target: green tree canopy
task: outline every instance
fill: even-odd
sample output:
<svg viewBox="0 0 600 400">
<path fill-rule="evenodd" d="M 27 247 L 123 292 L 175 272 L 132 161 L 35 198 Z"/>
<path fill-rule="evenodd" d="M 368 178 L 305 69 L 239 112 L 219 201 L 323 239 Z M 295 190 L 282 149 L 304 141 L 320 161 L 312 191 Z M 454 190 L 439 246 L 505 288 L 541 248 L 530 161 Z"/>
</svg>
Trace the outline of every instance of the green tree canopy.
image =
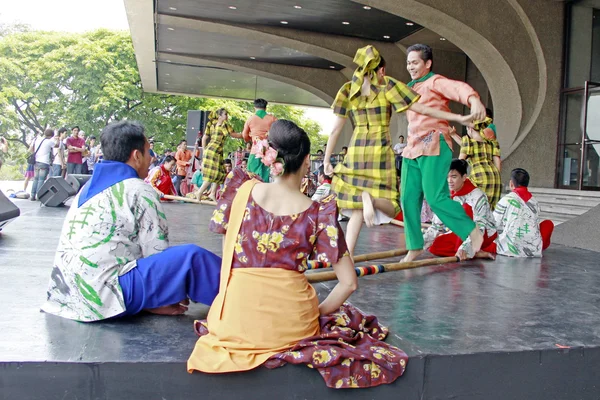
<svg viewBox="0 0 600 400">
<path fill-rule="evenodd" d="M 18 28 L 1 30 L 0 41 L 0 134 L 6 136 L 15 146 L 18 141 L 26 146 L 34 134 L 38 134 L 48 127 L 56 129 L 62 126 L 70 127 L 77 125 L 89 135 L 97 135 L 108 122 L 124 119 L 137 120 L 145 125 L 148 136 L 154 137 L 158 152 L 168 148 L 173 149 L 185 135 L 188 110 L 210 110 L 224 106 L 229 112 L 231 125 L 238 131 L 242 129 L 244 121 L 254 112 L 251 102 L 144 93 L 138 71 L 132 42 L 128 32 L 101 30 L 80 34 L 31 31 Z M 320 126 L 315 122 L 304 117 L 302 109 L 281 105 L 270 105 L 268 110 L 280 118 L 290 119 L 307 131 L 315 149 L 322 147 L 326 140 L 320 133 Z M 230 151 L 243 143 L 231 141 L 226 145 L 226 151 Z"/>
</svg>

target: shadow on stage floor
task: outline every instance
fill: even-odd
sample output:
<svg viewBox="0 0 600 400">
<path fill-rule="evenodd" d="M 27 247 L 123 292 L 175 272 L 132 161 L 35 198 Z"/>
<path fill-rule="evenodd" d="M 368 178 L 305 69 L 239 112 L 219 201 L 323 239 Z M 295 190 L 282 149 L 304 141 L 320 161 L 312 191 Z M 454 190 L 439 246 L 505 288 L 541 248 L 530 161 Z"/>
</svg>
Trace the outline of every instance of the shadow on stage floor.
<svg viewBox="0 0 600 400">
<path fill-rule="evenodd" d="M 184 366 L 196 340 L 192 326 L 193 320 L 206 317 L 207 307 L 194 304 L 186 315 L 178 317 L 143 315 L 128 319 L 83 324 L 40 313 L 39 308 L 44 300 L 54 254 L 67 208 L 47 208 L 26 200 L 16 200 L 22 215 L 5 227 L 0 238 L 0 298 L 3 308 L 0 318 L 0 399 L 190 399 L 194 398 L 253 399 L 334 399 L 346 397 L 361 399 L 598 399 L 600 392 L 600 291 L 600 253 L 553 245 L 541 259 L 513 259 L 500 257 L 495 261 L 476 261 L 383 274 L 359 279 L 359 289 L 349 300 L 365 312 L 375 314 L 391 331 L 388 341 L 404 349 L 410 358 L 406 374 L 393 384 L 366 390 L 337 391 L 327 388 L 316 371 L 300 366 L 288 366 L 275 370 L 258 369 L 247 373 L 218 375 L 188 374 Z M 221 254 L 221 237 L 209 232 L 207 226 L 212 207 L 181 204 L 166 204 L 171 244 L 194 243 Z M 402 230 L 390 225 L 362 231 L 356 254 L 404 247 Z M 320 297 L 325 297 L 334 284 L 324 283 L 315 285 Z"/>
</svg>

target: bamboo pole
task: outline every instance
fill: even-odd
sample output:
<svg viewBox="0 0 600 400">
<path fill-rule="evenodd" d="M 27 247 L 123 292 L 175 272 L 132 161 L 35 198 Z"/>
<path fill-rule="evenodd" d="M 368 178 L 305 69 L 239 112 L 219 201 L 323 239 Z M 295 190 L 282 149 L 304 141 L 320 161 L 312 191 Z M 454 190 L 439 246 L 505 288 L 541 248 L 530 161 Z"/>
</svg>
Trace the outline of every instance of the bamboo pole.
<svg viewBox="0 0 600 400">
<path fill-rule="evenodd" d="M 375 265 L 367 267 L 355 267 L 355 270 L 358 277 L 362 276 L 388 272 L 418 268 L 426 266 L 440 265 L 450 263 L 459 262 L 458 257 L 447 257 L 443 258 L 435 258 L 406 262 L 395 263 L 379 265 Z M 328 281 L 337 280 L 337 277 L 334 271 L 325 271 L 321 272 L 317 272 L 308 274 L 305 275 L 310 283 L 314 283 Z"/>
<path fill-rule="evenodd" d="M 354 263 L 390 258 L 399 256 L 407 254 L 409 250 L 403 249 L 394 249 L 396 250 L 391 250 L 380 252 L 369 253 L 357 256 L 353 258 Z M 331 263 L 322 262 L 318 262 L 313 260 L 309 260 L 308 262 L 310 269 L 318 269 L 329 268 L 332 266 Z M 317 266 L 312 266 L 317 263 Z"/>
<path fill-rule="evenodd" d="M 354 257 L 354 261 L 355 263 L 374 260 L 390 258 L 398 256 L 407 254 L 409 250 L 405 249 L 394 249 L 396 250 L 391 250 L 380 252 L 369 253 L 361 255 Z"/>
<path fill-rule="evenodd" d="M 169 200 L 181 201 L 189 203 L 197 204 L 210 205 L 216 205 L 217 203 L 211 200 L 198 200 L 194 198 L 190 198 L 186 197 L 169 195 L 164 195 L 163 198 Z"/>
<path fill-rule="evenodd" d="M 405 226 L 403 222 L 393 219 L 390 222 L 390 224 L 401 227 L 403 227 Z M 421 222 L 421 227 L 426 229 L 430 227 L 431 225 L 432 224 L 422 223 Z"/>
</svg>

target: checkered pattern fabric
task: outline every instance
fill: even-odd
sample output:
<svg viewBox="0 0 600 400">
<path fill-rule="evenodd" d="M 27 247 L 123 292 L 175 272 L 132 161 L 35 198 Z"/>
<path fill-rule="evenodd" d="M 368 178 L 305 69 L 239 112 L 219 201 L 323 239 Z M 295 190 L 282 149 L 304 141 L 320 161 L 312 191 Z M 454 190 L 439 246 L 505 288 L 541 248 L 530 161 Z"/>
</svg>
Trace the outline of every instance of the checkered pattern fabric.
<svg viewBox="0 0 600 400">
<path fill-rule="evenodd" d="M 361 90 L 365 76 L 368 77 L 372 84 L 377 84 L 377 78 L 374 71 L 381 61 L 379 53 L 375 47 L 370 45 L 365 47 L 358 49 L 353 60 L 354 63 L 358 65 L 357 69 L 354 72 L 351 82 L 349 99 L 353 99 L 360 95 Z"/>
<path fill-rule="evenodd" d="M 467 160 L 471 166 L 471 171 L 469 176 L 470 180 L 486 194 L 493 210 L 500 199 L 502 191 L 502 185 L 500 172 L 493 163 L 493 156 L 500 156 L 500 149 L 497 140 L 485 140 L 481 142 L 476 141 L 467 136 L 463 136 L 460 152 L 468 156 Z"/>
<path fill-rule="evenodd" d="M 392 111 L 401 112 L 409 108 L 412 103 L 418 101 L 419 95 L 402 83 L 386 76 L 386 86 L 371 86 L 371 92 L 369 96 L 360 96 L 350 100 L 351 82 L 346 83 L 339 91 L 332 106 L 334 114 L 345 118 L 350 117 L 354 128 L 354 132 L 344 161 L 336 166 L 331 189 L 336 193 L 339 209 L 362 209 L 362 192 L 366 190 L 375 198 L 390 200 L 399 212 L 398 193 L 394 161 L 394 153 L 391 146 L 392 142 L 389 131 L 389 125 Z"/>
<path fill-rule="evenodd" d="M 234 132 L 233 128 L 228 123 L 224 123 L 220 126 L 217 126 L 215 122 L 214 124 L 207 125 L 206 131 L 210 136 L 210 140 L 204 151 L 203 167 L 202 172 L 203 176 L 203 180 L 218 184 L 224 183 L 226 175 L 224 165 L 223 148 L 224 142 L 227 136 Z"/>
</svg>

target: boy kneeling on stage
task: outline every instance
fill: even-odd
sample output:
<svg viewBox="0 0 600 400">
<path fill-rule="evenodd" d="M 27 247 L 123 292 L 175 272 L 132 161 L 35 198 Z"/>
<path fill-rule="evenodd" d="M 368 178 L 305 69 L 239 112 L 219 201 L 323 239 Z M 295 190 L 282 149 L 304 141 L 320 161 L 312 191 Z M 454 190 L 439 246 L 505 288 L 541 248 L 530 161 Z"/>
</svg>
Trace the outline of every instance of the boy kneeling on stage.
<svg viewBox="0 0 600 400">
<path fill-rule="evenodd" d="M 537 202 L 528 189 L 530 178 L 529 173 L 520 167 L 511 171 L 511 178 L 509 186 L 512 191 L 501 199 L 494 210 L 494 215 L 498 236 L 493 251 L 501 255 L 516 257 L 541 257 L 542 253 L 550 244 L 550 240 L 554 227 L 553 222 L 549 220 L 539 221 L 540 208 Z"/>
<path fill-rule="evenodd" d="M 460 203 L 468 215 L 475 223 L 484 236 L 484 241 L 480 251 L 476 253 L 472 249 L 470 236 L 464 241 L 454 233 L 449 231 L 435 214 L 432 220 L 432 224 L 424 234 L 425 248 L 431 253 L 438 256 L 451 256 L 455 255 L 462 260 L 475 258 L 494 258 L 492 253 L 496 231 L 495 223 L 487 197 L 484 192 L 475 186 L 467 177 L 468 164 L 465 160 L 454 159 L 451 163 L 447 179 L 452 199 Z"/>
</svg>

